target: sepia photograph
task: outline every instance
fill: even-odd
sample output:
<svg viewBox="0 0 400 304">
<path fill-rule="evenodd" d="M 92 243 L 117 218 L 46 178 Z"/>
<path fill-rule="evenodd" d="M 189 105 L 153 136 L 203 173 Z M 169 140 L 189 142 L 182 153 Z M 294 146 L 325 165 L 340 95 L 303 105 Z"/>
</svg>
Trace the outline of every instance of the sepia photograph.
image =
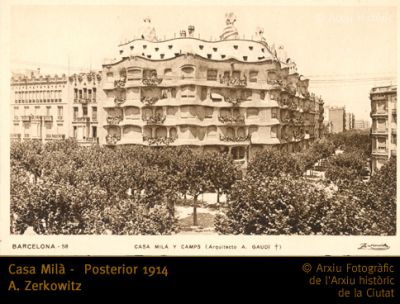
<svg viewBox="0 0 400 304">
<path fill-rule="evenodd" d="M 88 252 L 95 250 L 90 245 L 97 237 L 138 243 L 135 238 L 140 237 L 138 249 L 154 248 L 153 241 L 172 251 L 176 240 L 183 240 L 177 248 L 193 250 L 209 248 L 225 250 L 238 254 L 232 247 L 264 254 L 285 244 L 285 250 L 294 250 L 301 243 L 291 243 L 291 238 L 306 237 L 311 247 L 318 241 L 350 237 L 346 242 L 363 254 L 389 250 L 397 235 L 397 80 L 398 41 L 397 6 L 396 2 L 351 2 L 347 5 L 318 5 L 312 2 L 294 5 L 284 3 L 246 4 L 240 1 L 218 5 L 204 4 L 126 2 L 102 4 L 93 1 L 53 4 L 23 1 L 9 6 L 9 28 L 1 30 L 9 35 L 7 67 L 2 79 L 2 117 L 2 156 L 2 190 L 9 189 L 2 202 L 2 228 L 8 249 L 26 249 L 30 239 L 41 240 L 37 246 L 42 249 L 58 238 L 64 240 L 53 247 L 66 249 L 75 236 Z"/>
</svg>

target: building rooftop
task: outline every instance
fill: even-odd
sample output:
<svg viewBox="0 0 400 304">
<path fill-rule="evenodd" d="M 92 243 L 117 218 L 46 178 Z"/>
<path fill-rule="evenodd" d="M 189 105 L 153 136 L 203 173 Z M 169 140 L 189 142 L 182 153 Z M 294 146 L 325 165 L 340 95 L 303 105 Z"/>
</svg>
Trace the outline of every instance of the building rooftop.
<svg viewBox="0 0 400 304">
<path fill-rule="evenodd" d="M 390 93 L 396 93 L 397 89 L 397 86 L 395 85 L 386 85 L 388 86 L 384 86 L 376 87 L 372 88 L 370 94 Z"/>
<path fill-rule="evenodd" d="M 157 37 L 155 28 L 151 24 L 151 20 L 148 16 L 143 20 L 143 24 L 139 29 L 140 33 L 136 38 L 119 45 L 118 50 L 120 60 L 116 59 L 117 62 L 128 57 L 140 57 L 150 60 L 166 60 L 174 58 L 181 55 L 192 54 L 207 59 L 215 61 L 235 60 L 241 62 L 256 63 L 270 61 L 278 61 L 284 68 L 288 67 L 290 74 L 297 73 L 296 63 L 291 60 L 286 54 L 285 47 L 281 45 L 276 49 L 274 44 L 268 43 L 264 37 L 264 29 L 260 27 L 256 28 L 251 40 L 243 39 L 239 39 L 239 34 L 234 24 L 236 21 L 236 16 L 232 13 L 227 13 L 225 16 L 226 27 L 223 28 L 219 40 L 214 41 L 195 38 L 195 26 L 189 25 L 187 29 L 181 30 L 179 36 L 172 39 L 167 39 L 161 40 Z"/>
<path fill-rule="evenodd" d="M 12 72 L 11 80 L 11 84 L 24 84 L 29 82 L 30 83 L 40 83 L 53 82 L 66 81 L 66 75 L 64 74 L 60 75 L 54 74 L 56 75 L 44 75 L 40 73 L 40 69 L 35 70 L 26 70 L 22 72 Z"/>
</svg>

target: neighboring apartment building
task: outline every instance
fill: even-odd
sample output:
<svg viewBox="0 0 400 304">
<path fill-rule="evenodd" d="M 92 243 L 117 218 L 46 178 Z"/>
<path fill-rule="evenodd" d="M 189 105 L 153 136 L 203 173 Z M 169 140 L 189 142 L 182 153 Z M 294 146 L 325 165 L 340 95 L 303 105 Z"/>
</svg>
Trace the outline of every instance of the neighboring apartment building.
<svg viewBox="0 0 400 304">
<path fill-rule="evenodd" d="M 370 91 L 372 127 L 371 126 L 372 147 L 372 171 L 373 173 L 382 167 L 385 162 L 392 156 L 396 156 L 397 138 L 397 86 L 384 86 L 382 87 L 375 87 Z"/>
<path fill-rule="evenodd" d="M 354 129 L 363 130 L 369 129 L 370 127 L 370 122 L 366 120 L 355 120 Z"/>
<path fill-rule="evenodd" d="M 79 144 L 87 145 L 98 141 L 99 131 L 98 109 L 97 100 L 103 93 L 100 86 L 101 78 L 101 73 L 94 72 L 75 74 L 68 77 L 66 75 L 58 76 L 42 75 L 39 69 L 35 71 L 26 71 L 22 73 L 13 73 L 11 81 L 11 106 L 13 123 L 11 133 L 11 140 L 32 139 L 45 141 L 75 137 Z"/>
<path fill-rule="evenodd" d="M 343 132 L 345 131 L 346 123 L 346 115 L 345 108 L 343 107 L 330 107 L 329 110 L 329 121 L 330 133 L 338 133 Z"/>
<path fill-rule="evenodd" d="M 69 136 L 76 138 L 78 142 L 83 145 L 88 145 L 98 142 L 99 133 L 101 133 L 100 122 L 98 111 L 99 106 L 98 101 L 104 99 L 104 93 L 101 87 L 101 73 L 90 72 L 88 73 L 84 73 L 74 74 L 68 77 L 69 83 L 69 95 L 72 99 L 69 110 L 72 115 L 72 124 Z"/>
<path fill-rule="evenodd" d="M 155 30 L 146 31 L 152 33 L 152 38 L 138 39 L 119 46 L 120 57 L 117 61 L 103 65 L 103 88 L 107 97 L 102 106 L 106 118 L 105 125 L 106 133 L 104 137 L 100 137 L 100 143 L 108 145 L 119 145 L 130 144 L 154 146 L 163 145 L 188 145 L 203 151 L 225 151 L 231 153 L 236 161 L 245 164 L 250 156 L 266 147 L 274 147 L 286 152 L 299 151 L 305 148 L 322 133 L 323 109 L 323 101 L 308 92 L 309 81 L 298 74 L 295 64 L 290 59 L 281 57 L 260 37 L 255 40 L 242 40 L 234 35 L 228 39 L 217 41 L 207 41 L 185 36 L 171 40 L 159 41 L 154 37 Z M 234 28 L 232 20 L 230 32 L 235 32 Z M 220 38 L 226 37 L 223 32 Z"/>
<path fill-rule="evenodd" d="M 13 120 L 11 128 L 11 140 L 32 139 L 36 139 L 44 142 L 49 140 L 62 139 L 67 137 L 70 120 L 68 108 L 68 89 L 67 78 L 64 74 L 60 76 L 41 75 L 39 69 L 35 71 L 28 71 L 24 73 L 13 73 L 11 81 L 11 119 Z"/>
<path fill-rule="evenodd" d="M 346 131 L 351 130 L 355 128 L 355 115 L 352 113 L 346 113 L 345 116 L 345 129 Z"/>
</svg>

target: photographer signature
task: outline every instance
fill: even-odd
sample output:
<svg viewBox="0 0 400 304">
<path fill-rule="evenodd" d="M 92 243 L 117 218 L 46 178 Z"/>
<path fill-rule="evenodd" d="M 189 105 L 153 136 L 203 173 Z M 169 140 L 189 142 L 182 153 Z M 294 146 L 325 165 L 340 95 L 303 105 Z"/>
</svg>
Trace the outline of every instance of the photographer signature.
<svg viewBox="0 0 400 304">
<path fill-rule="evenodd" d="M 387 250 L 391 247 L 386 244 L 387 243 L 381 244 L 375 244 L 361 243 L 359 248 L 357 249 L 362 250 Z"/>
</svg>

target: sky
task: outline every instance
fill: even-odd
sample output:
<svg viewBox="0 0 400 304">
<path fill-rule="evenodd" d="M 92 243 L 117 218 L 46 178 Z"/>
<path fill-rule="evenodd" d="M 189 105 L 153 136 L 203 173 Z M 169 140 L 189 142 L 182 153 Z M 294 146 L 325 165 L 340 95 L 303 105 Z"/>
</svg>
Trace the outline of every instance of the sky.
<svg viewBox="0 0 400 304">
<path fill-rule="evenodd" d="M 100 70 L 105 59 L 118 57 L 117 46 L 121 42 L 135 37 L 144 17 L 150 16 L 159 39 L 172 38 L 189 25 L 195 25 L 196 36 L 206 40 L 215 39 L 221 34 L 225 24 L 225 12 L 234 12 L 237 17 L 236 25 L 240 36 L 250 40 L 257 26 L 264 27 L 264 36 L 269 44 L 284 45 L 288 55 L 296 62 L 299 73 L 310 79 L 310 91 L 322 96 L 326 105 L 345 106 L 347 111 L 354 113 L 357 119 L 369 119 L 370 108 L 369 91 L 374 86 L 380 85 L 397 84 L 397 16 L 395 7 L 368 6 L 296 6 L 238 5 L 180 6 L 108 5 L 19 5 L 11 6 L 10 23 L 10 66 L 13 71 L 28 68 L 41 68 L 43 73 L 71 73 L 89 69 Z"/>
</svg>

